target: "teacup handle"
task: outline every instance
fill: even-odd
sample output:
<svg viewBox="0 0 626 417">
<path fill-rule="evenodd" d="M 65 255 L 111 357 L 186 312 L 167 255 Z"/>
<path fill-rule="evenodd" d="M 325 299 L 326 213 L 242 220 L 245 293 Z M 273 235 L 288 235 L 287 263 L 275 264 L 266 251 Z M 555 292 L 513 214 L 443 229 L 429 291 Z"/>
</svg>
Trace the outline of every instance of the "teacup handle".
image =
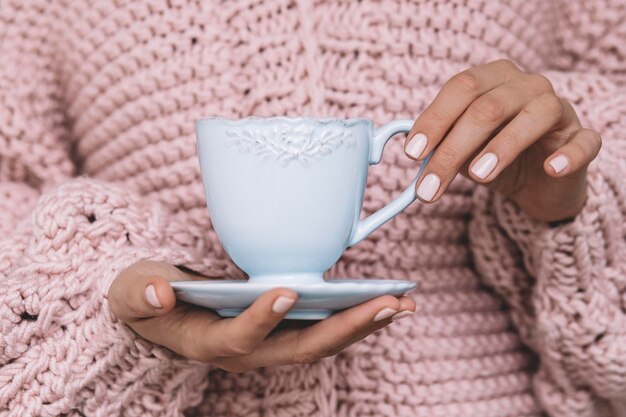
<svg viewBox="0 0 626 417">
<path fill-rule="evenodd" d="M 417 180 L 420 176 L 432 154 L 432 151 L 421 163 L 417 175 L 410 185 L 396 198 L 379 210 L 366 218 L 359 221 L 352 234 L 348 246 L 353 246 L 362 240 L 379 227 L 401 212 L 412 203 L 416 200 L 415 189 Z M 386 124 L 376 129 L 373 136 L 370 151 L 369 164 L 374 165 L 380 162 L 384 148 L 391 137 L 399 133 L 406 133 L 410 131 L 414 122 L 413 120 L 397 120 Z"/>
</svg>

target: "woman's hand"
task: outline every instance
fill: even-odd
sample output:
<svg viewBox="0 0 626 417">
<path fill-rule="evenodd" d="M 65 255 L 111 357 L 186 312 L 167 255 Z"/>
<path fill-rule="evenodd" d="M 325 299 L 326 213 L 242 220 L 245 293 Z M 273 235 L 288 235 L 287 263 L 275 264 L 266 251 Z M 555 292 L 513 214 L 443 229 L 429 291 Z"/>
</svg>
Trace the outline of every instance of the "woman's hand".
<svg viewBox="0 0 626 417">
<path fill-rule="evenodd" d="M 556 96 L 551 84 L 544 76 L 523 72 L 509 61 L 500 60 L 466 70 L 452 77 L 443 87 L 434 100 L 418 118 L 408 136 L 405 151 L 413 159 L 422 159 L 434 148 L 435 152 L 418 182 L 416 190 L 417 195 L 424 203 L 437 201 L 458 172 L 471 179 L 506 195 L 531 216 L 544 221 L 559 221 L 574 217 L 583 207 L 586 197 L 586 167 L 598 154 L 601 144 L 600 136 L 591 129 L 583 129 L 572 106 L 566 101 Z"/>
<path fill-rule="evenodd" d="M 191 359 L 202 361 L 231 372 L 239 372 L 260 367 L 277 365 L 310 363 L 324 357 L 333 355 L 377 330 L 415 310 L 415 303 L 408 297 L 383 296 L 336 314 L 327 319 L 303 328 L 292 328 L 274 331 L 297 299 L 297 294 L 291 289 L 275 289 L 262 295 L 246 310 L 236 318 L 222 319 L 210 310 L 183 303 L 177 305 L 173 290 L 168 281 L 208 278 L 188 274 L 167 263 L 147 261 L 141 261 L 124 270 L 112 283 L 108 295 L 111 311 L 141 336 Z"/>
</svg>

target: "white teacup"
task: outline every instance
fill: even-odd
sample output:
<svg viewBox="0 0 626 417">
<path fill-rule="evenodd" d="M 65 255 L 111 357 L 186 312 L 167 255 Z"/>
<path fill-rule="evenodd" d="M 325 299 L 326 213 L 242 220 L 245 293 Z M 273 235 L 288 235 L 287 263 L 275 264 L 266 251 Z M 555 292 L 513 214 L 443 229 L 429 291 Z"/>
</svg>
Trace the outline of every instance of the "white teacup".
<svg viewBox="0 0 626 417">
<path fill-rule="evenodd" d="M 322 274 L 338 260 L 345 249 L 359 242 L 415 200 L 415 179 L 399 197 L 369 217 L 359 221 L 369 165 L 379 163 L 384 147 L 392 135 L 411 130 L 413 120 L 392 121 L 376 130 L 368 119 L 263 118 L 251 117 L 239 120 L 209 118 L 196 121 L 198 151 L 207 204 L 214 228 L 222 245 L 235 263 L 248 274 L 251 282 L 272 282 L 309 283 L 323 280 Z M 424 160 L 419 169 L 418 177 L 425 166 Z"/>
</svg>

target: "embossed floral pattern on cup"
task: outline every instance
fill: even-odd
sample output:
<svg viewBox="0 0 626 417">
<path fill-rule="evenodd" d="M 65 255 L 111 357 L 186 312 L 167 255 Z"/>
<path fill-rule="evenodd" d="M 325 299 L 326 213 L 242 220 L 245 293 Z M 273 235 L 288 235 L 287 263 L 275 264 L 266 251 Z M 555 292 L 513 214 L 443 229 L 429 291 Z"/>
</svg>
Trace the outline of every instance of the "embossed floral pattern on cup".
<svg viewBox="0 0 626 417">
<path fill-rule="evenodd" d="M 270 132 L 266 129 L 242 128 L 233 129 L 227 132 L 230 137 L 228 143 L 237 146 L 240 151 L 254 154 L 262 158 L 271 158 L 286 162 L 294 160 L 305 163 L 313 159 L 317 159 L 330 154 L 341 146 L 353 146 L 356 142 L 351 132 L 344 129 L 323 128 L 315 127 L 305 124 L 296 125 L 278 124 Z"/>
</svg>

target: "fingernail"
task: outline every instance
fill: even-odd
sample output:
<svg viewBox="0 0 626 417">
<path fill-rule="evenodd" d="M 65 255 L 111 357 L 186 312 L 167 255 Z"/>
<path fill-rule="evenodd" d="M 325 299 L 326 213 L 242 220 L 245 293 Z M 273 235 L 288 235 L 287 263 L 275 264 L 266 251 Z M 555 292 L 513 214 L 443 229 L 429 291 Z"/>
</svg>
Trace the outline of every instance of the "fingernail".
<svg viewBox="0 0 626 417">
<path fill-rule="evenodd" d="M 431 201 L 436 194 L 439 188 L 440 184 L 440 180 L 438 175 L 432 173 L 425 176 L 422 180 L 417 190 L 417 195 L 422 199 L 426 201 Z"/>
<path fill-rule="evenodd" d="M 394 321 L 398 320 L 405 317 L 412 315 L 415 312 L 413 312 L 409 310 L 404 310 L 406 311 L 402 311 L 392 316 L 391 320 Z"/>
<path fill-rule="evenodd" d="M 479 158 L 479 159 L 473 166 L 470 171 L 479 178 L 483 179 L 487 177 L 491 173 L 498 163 L 498 159 L 496 155 L 492 153 L 486 153 Z"/>
<path fill-rule="evenodd" d="M 569 162 L 568 158 L 564 155 L 559 155 L 553 159 L 549 162 L 549 164 L 554 170 L 557 174 L 564 170 L 569 164 Z"/>
<path fill-rule="evenodd" d="M 156 308 L 162 308 L 162 306 L 157 297 L 155 287 L 155 286 L 151 284 L 146 287 L 145 292 L 145 297 L 149 304 Z"/>
<path fill-rule="evenodd" d="M 375 322 L 377 322 L 383 320 L 392 316 L 397 313 L 397 310 L 390 308 L 384 308 L 376 314 L 373 320 Z"/>
<path fill-rule="evenodd" d="M 404 151 L 411 156 L 417 159 L 423 152 L 427 145 L 427 139 L 426 135 L 422 133 L 418 133 L 411 138 L 408 143 Z"/>
<path fill-rule="evenodd" d="M 294 303 L 295 303 L 296 299 L 289 297 L 283 296 L 279 296 L 274 302 L 272 306 L 272 310 L 276 313 L 280 314 L 284 313 L 290 309 Z"/>
</svg>

